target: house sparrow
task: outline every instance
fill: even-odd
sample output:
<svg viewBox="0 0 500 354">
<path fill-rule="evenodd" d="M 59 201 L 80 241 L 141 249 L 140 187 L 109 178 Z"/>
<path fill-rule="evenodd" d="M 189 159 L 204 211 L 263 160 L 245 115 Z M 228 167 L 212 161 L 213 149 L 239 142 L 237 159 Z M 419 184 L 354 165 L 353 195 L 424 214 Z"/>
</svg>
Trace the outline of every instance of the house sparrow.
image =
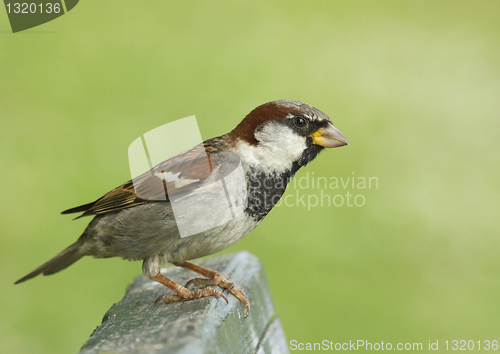
<svg viewBox="0 0 500 354">
<path fill-rule="evenodd" d="M 230 133 L 207 140 L 158 164 L 149 171 L 118 187 L 91 203 L 63 211 L 62 214 L 84 212 L 78 217 L 95 216 L 78 240 L 53 258 L 16 282 L 21 283 L 40 274 L 49 275 L 63 270 L 87 254 L 96 258 L 120 257 L 130 260 L 143 260 L 142 270 L 145 276 L 170 288 L 176 295 L 165 295 L 157 299 L 155 303 L 162 300 L 166 303 L 210 296 L 227 299 L 220 291 L 209 287 L 192 291 L 186 288 L 190 285 L 217 285 L 229 291 L 241 301 L 248 316 L 250 305 L 245 294 L 217 272 L 186 261 L 216 253 L 229 247 L 253 230 L 277 203 L 285 191 L 288 182 L 300 168 L 312 161 L 323 148 L 333 148 L 349 144 L 346 138 L 335 128 L 327 115 L 306 103 L 289 100 L 280 100 L 264 104 L 254 109 Z M 205 277 L 191 280 L 183 287 L 160 274 L 160 266 L 168 263 L 188 269 Z M 215 187 L 221 180 L 223 189 L 217 193 Z"/>
</svg>

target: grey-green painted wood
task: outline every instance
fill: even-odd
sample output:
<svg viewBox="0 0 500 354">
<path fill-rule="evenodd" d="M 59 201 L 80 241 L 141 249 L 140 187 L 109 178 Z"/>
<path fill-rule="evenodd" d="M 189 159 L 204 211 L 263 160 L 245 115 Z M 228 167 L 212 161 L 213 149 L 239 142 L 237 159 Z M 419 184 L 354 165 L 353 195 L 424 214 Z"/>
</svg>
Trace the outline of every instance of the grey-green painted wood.
<svg viewBox="0 0 500 354">
<path fill-rule="evenodd" d="M 172 292 L 162 285 L 148 279 L 141 275 L 130 285 L 124 298 L 106 313 L 101 324 L 92 334 L 81 350 L 80 354 L 113 353 L 182 353 L 189 354 L 210 353 L 288 353 L 287 344 L 281 324 L 275 313 L 262 265 L 256 257 L 246 251 L 208 259 L 200 264 L 208 268 L 217 270 L 247 294 L 251 304 L 249 317 L 244 318 L 245 311 L 239 300 L 225 291 L 229 304 L 222 299 L 208 298 L 167 304 L 160 302 L 156 305 L 152 304 L 158 296 Z M 164 275 L 182 285 L 198 274 L 175 266 L 161 271 Z"/>
</svg>

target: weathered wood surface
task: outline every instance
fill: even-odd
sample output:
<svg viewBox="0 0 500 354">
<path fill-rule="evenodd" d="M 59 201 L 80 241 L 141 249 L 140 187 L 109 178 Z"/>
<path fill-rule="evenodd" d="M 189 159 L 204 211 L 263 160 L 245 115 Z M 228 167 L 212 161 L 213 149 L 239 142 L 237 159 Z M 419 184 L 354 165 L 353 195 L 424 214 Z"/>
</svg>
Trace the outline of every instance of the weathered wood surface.
<svg viewBox="0 0 500 354">
<path fill-rule="evenodd" d="M 115 353 L 184 353 L 188 354 L 207 353 L 288 353 L 287 344 L 281 324 L 275 313 L 262 265 L 256 257 L 247 252 L 238 252 L 208 259 L 200 264 L 208 268 L 217 270 L 247 294 L 251 304 L 249 317 L 244 318 L 245 311 L 238 299 L 224 291 L 229 303 L 213 297 L 181 302 L 152 304 L 159 295 L 173 292 L 165 287 L 142 276 L 137 277 L 130 285 L 124 298 L 106 313 L 101 325 L 97 327 L 81 350 L 80 354 Z M 190 271 L 176 267 L 171 267 L 161 271 L 164 275 L 182 285 L 198 275 Z"/>
</svg>

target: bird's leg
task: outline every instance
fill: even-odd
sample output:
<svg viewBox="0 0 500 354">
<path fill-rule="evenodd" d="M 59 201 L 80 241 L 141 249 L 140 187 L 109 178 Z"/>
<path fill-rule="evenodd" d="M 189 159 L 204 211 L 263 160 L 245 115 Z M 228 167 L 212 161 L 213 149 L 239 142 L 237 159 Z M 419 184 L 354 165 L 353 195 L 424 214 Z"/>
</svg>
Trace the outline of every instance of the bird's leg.
<svg viewBox="0 0 500 354">
<path fill-rule="evenodd" d="M 167 304 L 171 302 L 176 301 L 195 299 L 211 296 L 215 296 L 217 298 L 223 298 L 227 304 L 228 300 L 222 293 L 217 290 L 210 288 L 199 289 L 194 291 L 191 291 L 169 279 L 164 276 L 160 273 L 159 273 L 150 278 L 164 285 L 175 292 L 177 295 L 168 294 L 159 297 L 155 300 L 155 304 L 162 300 Z"/>
<path fill-rule="evenodd" d="M 211 270 L 207 268 L 188 262 L 184 262 L 184 263 L 176 265 L 192 271 L 204 276 L 209 279 L 199 278 L 195 278 L 187 282 L 185 286 L 186 288 L 191 284 L 195 286 L 204 285 L 217 285 L 229 291 L 237 298 L 241 301 L 246 311 L 245 317 L 247 317 L 249 313 L 250 309 L 250 304 L 244 292 L 234 287 L 234 283 L 228 281 L 226 278 L 216 271 Z"/>
<path fill-rule="evenodd" d="M 194 299 L 211 296 L 215 296 L 217 298 L 223 298 L 227 303 L 228 301 L 226 297 L 220 292 L 214 289 L 208 288 L 202 289 L 199 291 L 191 291 L 169 279 L 162 275 L 160 265 L 162 261 L 162 256 L 151 256 L 144 259 L 142 267 L 143 274 L 150 279 L 157 281 L 170 289 L 176 293 L 176 295 L 169 294 L 156 298 L 155 304 L 162 300 L 166 303 L 177 301 Z"/>
</svg>

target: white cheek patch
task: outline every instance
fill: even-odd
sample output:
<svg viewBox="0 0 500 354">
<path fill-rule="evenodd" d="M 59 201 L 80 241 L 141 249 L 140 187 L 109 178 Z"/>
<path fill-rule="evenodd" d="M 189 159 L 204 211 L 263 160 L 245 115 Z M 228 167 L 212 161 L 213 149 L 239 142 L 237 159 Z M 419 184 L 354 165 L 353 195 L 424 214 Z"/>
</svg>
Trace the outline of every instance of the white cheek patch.
<svg viewBox="0 0 500 354">
<path fill-rule="evenodd" d="M 154 173 L 156 174 L 154 175 L 166 182 L 174 183 L 175 188 L 179 188 L 190 184 L 199 181 L 199 179 L 191 179 L 179 177 L 179 176 L 181 172 L 179 172 L 175 174 L 173 174 L 167 171 L 167 172 Z"/>
<path fill-rule="evenodd" d="M 276 172 L 280 173 L 284 172 L 292 167 L 293 162 L 297 161 L 307 147 L 305 137 L 299 135 L 290 128 L 279 123 L 269 122 L 255 132 L 255 138 L 259 141 L 257 146 L 250 145 L 246 142 L 241 140 L 237 142 L 237 150 L 242 160 L 249 165 L 258 166 L 268 173 Z"/>
</svg>

